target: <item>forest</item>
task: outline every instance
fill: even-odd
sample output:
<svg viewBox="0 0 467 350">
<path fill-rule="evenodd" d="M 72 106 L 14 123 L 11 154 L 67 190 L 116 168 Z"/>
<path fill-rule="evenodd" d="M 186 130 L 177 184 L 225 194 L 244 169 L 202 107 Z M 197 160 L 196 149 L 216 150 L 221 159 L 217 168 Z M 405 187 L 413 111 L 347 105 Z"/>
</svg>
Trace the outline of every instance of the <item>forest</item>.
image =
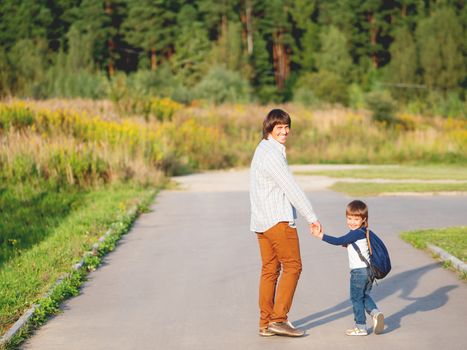
<svg viewBox="0 0 467 350">
<path fill-rule="evenodd" d="M 203 100 L 214 104 L 230 103 L 271 103 L 294 102 L 307 106 L 339 105 L 352 108 L 371 107 L 373 103 L 384 109 L 403 109 L 416 114 L 465 117 L 466 59 L 466 37 L 467 11 L 463 0 L 158 0 L 1 0 L 0 5 L 0 96 L 41 99 L 54 98 L 75 98 L 108 99 L 118 102 L 125 98 L 136 99 L 165 96 L 184 105 Z"/>
</svg>

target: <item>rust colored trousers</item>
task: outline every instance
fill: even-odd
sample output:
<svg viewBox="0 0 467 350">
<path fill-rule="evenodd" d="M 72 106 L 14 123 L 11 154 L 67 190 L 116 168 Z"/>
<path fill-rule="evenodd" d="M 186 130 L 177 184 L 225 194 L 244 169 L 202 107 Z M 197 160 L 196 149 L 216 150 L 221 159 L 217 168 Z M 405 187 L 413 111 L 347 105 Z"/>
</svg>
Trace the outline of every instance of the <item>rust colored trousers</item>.
<svg viewBox="0 0 467 350">
<path fill-rule="evenodd" d="M 297 230 L 289 226 L 289 222 L 280 222 L 263 233 L 257 233 L 262 262 L 262 266 L 259 291 L 260 323 L 260 328 L 268 327 L 269 322 L 283 322 L 287 321 L 287 315 L 291 307 L 296 287 L 302 268 Z"/>
</svg>

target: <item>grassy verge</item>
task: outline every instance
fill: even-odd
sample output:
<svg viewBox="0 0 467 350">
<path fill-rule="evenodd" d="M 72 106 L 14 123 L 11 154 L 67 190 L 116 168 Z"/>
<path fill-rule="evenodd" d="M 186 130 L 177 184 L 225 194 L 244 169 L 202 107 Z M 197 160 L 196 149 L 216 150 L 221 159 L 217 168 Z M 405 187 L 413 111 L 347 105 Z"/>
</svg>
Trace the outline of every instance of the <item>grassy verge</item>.
<svg viewBox="0 0 467 350">
<path fill-rule="evenodd" d="M 382 183 L 360 182 L 337 182 L 330 187 L 332 190 L 345 193 L 350 196 L 367 196 L 378 195 L 382 193 L 421 192 L 419 193 L 427 192 L 431 192 L 435 193 L 440 192 L 467 192 L 467 183 Z"/>
<path fill-rule="evenodd" d="M 141 186 L 114 184 L 83 193 L 75 194 L 71 200 L 65 203 L 66 210 L 56 213 L 52 210 L 37 211 L 37 196 L 30 200 L 32 210 L 27 218 L 30 234 L 36 238 L 26 244 L 17 240 L 18 247 L 13 247 L 13 253 L 7 254 L 4 248 L 3 262 L 0 268 L 0 334 L 4 334 L 7 329 L 19 318 L 21 314 L 40 299 L 54 284 L 59 277 L 70 272 L 71 266 L 82 258 L 83 254 L 112 225 L 118 225 L 117 233 L 122 234 L 130 227 L 133 218 L 128 218 L 126 214 L 131 207 L 147 205 L 154 195 L 155 191 Z M 55 291 L 51 301 L 42 301 L 45 306 L 36 318 L 36 324 L 57 307 L 51 307 L 76 289 L 83 277 L 79 271 L 67 278 L 64 289 Z M 49 194 L 48 208 L 61 208 L 63 204 L 63 196 L 58 193 L 54 196 Z M 98 265 L 98 257 L 93 257 L 86 264 L 90 269 Z M 10 211 L 7 217 L 14 218 L 19 214 Z M 108 245 L 102 249 L 112 249 L 112 245 Z M 1 208 L 8 213 L 8 208 Z M 53 216 L 58 216 L 54 221 Z M 9 238 L 10 242 L 15 238 Z"/>
<path fill-rule="evenodd" d="M 420 230 L 404 232 L 401 234 L 401 238 L 415 247 L 419 249 L 426 249 L 428 243 L 434 244 L 464 262 L 467 262 L 467 226 L 461 226 L 459 227 L 454 227 L 439 229 Z M 467 279 L 467 275 L 465 273 L 460 275 L 463 279 Z"/>
<path fill-rule="evenodd" d="M 431 180 L 467 180 L 467 167 L 445 165 L 441 166 L 396 166 L 373 166 L 365 168 L 348 170 L 325 170 L 302 172 L 297 172 L 297 174 L 306 175 L 322 175 L 337 178 L 349 178 L 372 179 L 380 178 L 383 179 L 395 179 L 399 180 L 406 179 Z"/>
</svg>

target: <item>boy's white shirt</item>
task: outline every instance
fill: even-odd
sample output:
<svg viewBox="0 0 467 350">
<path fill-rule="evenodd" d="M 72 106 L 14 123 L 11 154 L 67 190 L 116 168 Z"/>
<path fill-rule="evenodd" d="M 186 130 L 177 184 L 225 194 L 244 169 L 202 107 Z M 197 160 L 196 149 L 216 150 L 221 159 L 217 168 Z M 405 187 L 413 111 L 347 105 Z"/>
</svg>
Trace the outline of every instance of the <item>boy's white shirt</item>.
<svg viewBox="0 0 467 350">
<path fill-rule="evenodd" d="M 350 269 L 362 268 L 366 268 L 367 266 L 360 258 L 357 252 L 352 245 L 353 244 L 348 244 L 347 247 L 348 256 Z M 361 239 L 354 242 L 358 247 L 359 247 L 362 254 L 367 260 L 369 262 L 370 260 L 369 255 L 369 251 L 366 238 Z"/>
</svg>

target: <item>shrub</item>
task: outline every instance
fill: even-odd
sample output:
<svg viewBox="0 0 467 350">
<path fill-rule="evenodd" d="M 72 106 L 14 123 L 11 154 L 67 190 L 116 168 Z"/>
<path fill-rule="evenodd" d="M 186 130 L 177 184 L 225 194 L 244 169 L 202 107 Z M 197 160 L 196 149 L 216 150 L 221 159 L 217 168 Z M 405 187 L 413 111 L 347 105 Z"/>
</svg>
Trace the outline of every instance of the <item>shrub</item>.
<svg viewBox="0 0 467 350">
<path fill-rule="evenodd" d="M 349 105 L 351 107 L 355 109 L 359 109 L 364 107 L 365 105 L 365 95 L 363 90 L 359 85 L 355 84 L 351 84 L 348 89 Z"/>
<path fill-rule="evenodd" d="M 300 104 L 304 106 L 311 106 L 316 105 L 318 104 L 318 100 L 312 90 L 308 88 L 304 87 L 300 87 L 296 89 L 295 90 L 293 96 L 293 101 Z"/>
<path fill-rule="evenodd" d="M 296 93 L 293 95 L 297 94 L 299 90 L 304 88 L 310 90 L 320 100 L 332 103 L 340 103 L 346 105 L 348 102 L 348 95 L 346 85 L 340 76 L 332 72 L 323 70 L 316 73 L 308 73 L 299 78 L 297 82 Z"/>
<path fill-rule="evenodd" d="M 12 127 L 16 129 L 20 129 L 29 126 L 33 125 L 33 116 L 32 111 L 23 105 L 19 104 L 10 106 L 0 105 L 0 128 L 6 130 Z"/>
<path fill-rule="evenodd" d="M 199 98 L 205 99 L 216 104 L 225 103 L 247 102 L 250 98 L 250 88 L 248 82 L 244 79 L 236 72 L 231 71 L 219 66 L 217 66 L 212 68 L 201 82 L 195 86 L 195 90 Z"/>
<path fill-rule="evenodd" d="M 395 117 L 396 107 L 397 109 L 396 103 L 388 91 L 378 91 L 380 90 L 368 93 L 365 99 L 366 104 L 372 113 L 372 116 L 375 121 L 382 122 L 388 124 L 392 124 L 396 121 Z"/>
</svg>

